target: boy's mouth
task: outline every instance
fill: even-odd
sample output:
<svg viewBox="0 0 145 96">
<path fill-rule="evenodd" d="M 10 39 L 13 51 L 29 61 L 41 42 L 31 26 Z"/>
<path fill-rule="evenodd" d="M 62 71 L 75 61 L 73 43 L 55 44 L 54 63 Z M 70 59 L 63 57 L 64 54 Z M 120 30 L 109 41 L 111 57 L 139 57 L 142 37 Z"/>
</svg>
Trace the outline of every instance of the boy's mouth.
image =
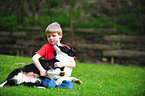
<svg viewBox="0 0 145 96">
<path fill-rule="evenodd" d="M 53 45 L 57 44 L 55 42 L 51 42 L 52 46 Z"/>
<path fill-rule="evenodd" d="M 52 39 L 50 42 L 51 44 L 55 43 Z"/>
<path fill-rule="evenodd" d="M 51 41 L 49 42 L 53 45 L 57 45 L 57 41 L 55 42 L 56 41 Z"/>
</svg>

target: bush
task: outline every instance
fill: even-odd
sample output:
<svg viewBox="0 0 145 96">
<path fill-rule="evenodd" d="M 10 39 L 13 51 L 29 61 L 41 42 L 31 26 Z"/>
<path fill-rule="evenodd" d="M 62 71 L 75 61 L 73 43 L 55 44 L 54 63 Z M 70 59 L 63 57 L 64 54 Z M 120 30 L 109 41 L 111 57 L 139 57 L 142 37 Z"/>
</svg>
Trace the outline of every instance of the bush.
<svg viewBox="0 0 145 96">
<path fill-rule="evenodd" d="M 16 31 L 17 29 L 17 19 L 15 15 L 11 15 L 13 16 L 0 17 L 0 31 Z"/>
</svg>

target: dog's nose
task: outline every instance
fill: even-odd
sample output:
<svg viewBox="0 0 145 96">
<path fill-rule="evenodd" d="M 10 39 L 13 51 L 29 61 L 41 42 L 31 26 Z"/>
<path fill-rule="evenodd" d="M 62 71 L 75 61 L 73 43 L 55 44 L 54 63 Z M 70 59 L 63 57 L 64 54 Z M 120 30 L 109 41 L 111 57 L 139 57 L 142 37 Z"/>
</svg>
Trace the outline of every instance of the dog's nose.
<svg viewBox="0 0 145 96">
<path fill-rule="evenodd" d="M 62 76 L 66 75 L 64 74 L 66 73 L 61 71 L 59 75 Z"/>
<path fill-rule="evenodd" d="M 57 46 L 62 46 L 60 42 L 58 40 L 56 43 Z"/>
</svg>

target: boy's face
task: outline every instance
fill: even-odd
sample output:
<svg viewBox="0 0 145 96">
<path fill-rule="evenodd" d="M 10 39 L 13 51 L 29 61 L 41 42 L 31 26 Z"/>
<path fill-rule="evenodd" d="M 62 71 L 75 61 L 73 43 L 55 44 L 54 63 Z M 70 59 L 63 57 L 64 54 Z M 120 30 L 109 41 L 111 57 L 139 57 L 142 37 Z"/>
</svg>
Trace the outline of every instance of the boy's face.
<svg viewBox="0 0 145 96">
<path fill-rule="evenodd" d="M 60 43 L 60 38 L 63 37 L 57 34 L 59 33 L 50 33 L 48 34 L 47 35 L 47 39 L 50 44 L 54 45 L 55 43 L 55 42 L 59 41 Z"/>
</svg>

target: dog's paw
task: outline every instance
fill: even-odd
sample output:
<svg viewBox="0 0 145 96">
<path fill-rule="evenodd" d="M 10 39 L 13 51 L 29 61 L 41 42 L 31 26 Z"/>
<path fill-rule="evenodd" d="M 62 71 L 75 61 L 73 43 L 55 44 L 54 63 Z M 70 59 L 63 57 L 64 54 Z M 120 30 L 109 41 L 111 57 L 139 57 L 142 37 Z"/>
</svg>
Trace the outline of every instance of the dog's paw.
<svg viewBox="0 0 145 96">
<path fill-rule="evenodd" d="M 76 83 L 80 85 L 81 83 L 82 85 L 82 81 L 80 80 L 74 80 L 74 83 Z"/>
</svg>

